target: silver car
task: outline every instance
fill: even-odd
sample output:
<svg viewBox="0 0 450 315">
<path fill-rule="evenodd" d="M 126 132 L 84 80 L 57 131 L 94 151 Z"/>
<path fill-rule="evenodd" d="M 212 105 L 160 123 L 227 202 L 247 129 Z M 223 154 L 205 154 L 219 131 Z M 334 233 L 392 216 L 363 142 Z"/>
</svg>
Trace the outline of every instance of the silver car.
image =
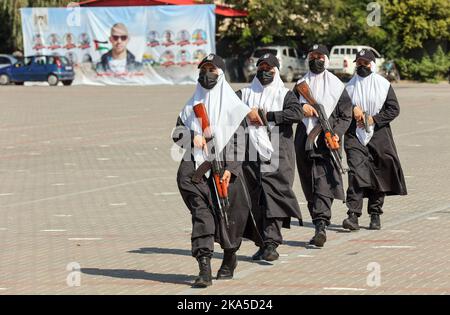
<svg viewBox="0 0 450 315">
<path fill-rule="evenodd" d="M 18 61 L 17 59 L 10 55 L 2 54 L 0 54 L 0 68 L 1 68 L 13 65 L 14 64 Z"/>
<path fill-rule="evenodd" d="M 253 53 L 250 58 L 245 61 L 244 72 L 245 79 L 249 82 L 253 79 L 257 71 L 256 63 L 260 57 L 267 53 L 271 53 L 277 57 L 280 63 L 280 75 L 284 82 L 291 82 L 300 77 L 306 73 L 308 68 L 307 64 L 306 55 L 299 56 L 296 49 L 288 46 L 266 46 L 257 48 Z"/>
</svg>

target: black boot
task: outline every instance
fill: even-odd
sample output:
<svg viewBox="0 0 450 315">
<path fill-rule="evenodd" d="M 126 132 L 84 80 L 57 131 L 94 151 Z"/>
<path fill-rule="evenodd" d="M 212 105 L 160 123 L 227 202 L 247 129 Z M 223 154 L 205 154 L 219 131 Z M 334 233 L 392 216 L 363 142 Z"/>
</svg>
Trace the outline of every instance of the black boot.
<svg viewBox="0 0 450 315">
<path fill-rule="evenodd" d="M 279 255 L 276 249 L 278 245 L 277 245 L 273 243 L 268 243 L 265 247 L 264 252 L 262 256 L 262 259 L 268 261 L 274 261 L 278 259 L 279 257 Z"/>
<path fill-rule="evenodd" d="M 232 279 L 234 275 L 234 270 L 236 269 L 237 265 L 237 260 L 236 251 L 234 250 L 224 250 L 224 256 L 221 267 L 220 268 L 217 274 L 217 279 L 219 280 L 223 280 Z"/>
<path fill-rule="evenodd" d="M 311 241 L 312 245 L 314 245 L 318 247 L 323 247 L 327 239 L 326 232 L 326 225 L 325 221 L 321 220 L 315 224 L 315 234 L 312 240 Z"/>
<path fill-rule="evenodd" d="M 380 216 L 379 214 L 371 214 L 371 218 L 369 228 L 371 230 L 379 230 L 381 229 L 381 225 Z"/>
<path fill-rule="evenodd" d="M 360 230 L 359 222 L 358 221 L 358 217 L 355 213 L 351 212 L 348 214 L 348 218 L 345 219 L 342 224 L 344 229 L 347 229 L 351 231 L 355 231 Z"/>
<path fill-rule="evenodd" d="M 252 256 L 252 260 L 257 261 L 262 260 L 262 257 L 264 253 L 265 249 L 264 247 L 260 247 L 258 251 Z"/>
<path fill-rule="evenodd" d="M 199 269 L 200 271 L 198 278 L 195 281 L 192 287 L 195 288 L 205 288 L 212 285 L 212 281 L 211 262 L 211 258 L 207 256 L 202 256 L 198 258 Z"/>
</svg>

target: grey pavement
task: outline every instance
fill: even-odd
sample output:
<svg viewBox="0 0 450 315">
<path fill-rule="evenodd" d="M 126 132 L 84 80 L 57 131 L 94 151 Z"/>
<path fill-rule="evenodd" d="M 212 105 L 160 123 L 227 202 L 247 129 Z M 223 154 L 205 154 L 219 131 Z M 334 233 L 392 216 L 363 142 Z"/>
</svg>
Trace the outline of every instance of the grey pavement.
<svg viewBox="0 0 450 315">
<path fill-rule="evenodd" d="M 408 186 L 409 195 L 405 197 L 387 197 L 382 231 L 363 230 L 353 233 L 343 231 L 340 225 L 346 214 L 345 206 L 340 202 L 334 203 L 332 225 L 328 232 L 329 240 L 323 249 L 312 248 L 306 244 L 314 232 L 297 176 L 295 188 L 306 223 L 305 227 L 294 226 L 284 232 L 285 244 L 279 248 L 280 260 L 274 263 L 255 263 L 249 259 L 256 249 L 251 242 L 245 241 L 239 253 L 239 265 L 234 280 L 217 282 L 205 291 L 189 288 L 197 273 L 197 264 L 190 254 L 190 215 L 178 193 L 175 180 L 178 163 L 172 159 L 170 134 L 180 110 L 193 92 L 193 86 L 119 87 L 0 87 L 0 294 L 292 294 L 450 294 L 450 165 L 450 90 L 448 84 L 402 84 L 394 85 L 401 105 L 401 116 L 391 124 Z M 218 244 L 213 262 L 214 274 L 220 266 L 222 254 Z M 368 226 L 369 219 L 366 213 L 362 219 L 362 226 Z"/>
</svg>

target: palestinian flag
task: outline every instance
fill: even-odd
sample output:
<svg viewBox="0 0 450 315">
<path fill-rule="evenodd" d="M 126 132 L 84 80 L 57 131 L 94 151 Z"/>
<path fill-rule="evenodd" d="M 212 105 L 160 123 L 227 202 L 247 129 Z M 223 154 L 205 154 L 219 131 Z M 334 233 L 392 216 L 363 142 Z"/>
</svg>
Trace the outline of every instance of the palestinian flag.
<svg viewBox="0 0 450 315">
<path fill-rule="evenodd" d="M 95 47 L 96 51 L 99 51 L 101 53 L 109 51 L 108 44 L 108 42 L 106 41 L 102 41 L 94 40 Z"/>
</svg>

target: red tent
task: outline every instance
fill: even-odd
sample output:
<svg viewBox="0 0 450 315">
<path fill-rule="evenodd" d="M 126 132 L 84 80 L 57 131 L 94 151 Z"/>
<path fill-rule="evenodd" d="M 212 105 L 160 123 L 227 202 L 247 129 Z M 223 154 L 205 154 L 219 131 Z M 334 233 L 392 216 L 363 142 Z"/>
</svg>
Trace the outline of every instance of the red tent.
<svg viewBox="0 0 450 315">
<path fill-rule="evenodd" d="M 109 7 L 116 6 L 142 6 L 165 5 L 190 5 L 203 4 L 203 1 L 197 0 L 198 1 L 192 0 L 87 0 L 79 3 L 81 7 L 82 6 L 102 7 L 105 6 Z M 248 15 L 248 12 L 234 9 L 224 5 L 216 5 L 216 14 L 227 17 L 244 17 Z"/>
</svg>

